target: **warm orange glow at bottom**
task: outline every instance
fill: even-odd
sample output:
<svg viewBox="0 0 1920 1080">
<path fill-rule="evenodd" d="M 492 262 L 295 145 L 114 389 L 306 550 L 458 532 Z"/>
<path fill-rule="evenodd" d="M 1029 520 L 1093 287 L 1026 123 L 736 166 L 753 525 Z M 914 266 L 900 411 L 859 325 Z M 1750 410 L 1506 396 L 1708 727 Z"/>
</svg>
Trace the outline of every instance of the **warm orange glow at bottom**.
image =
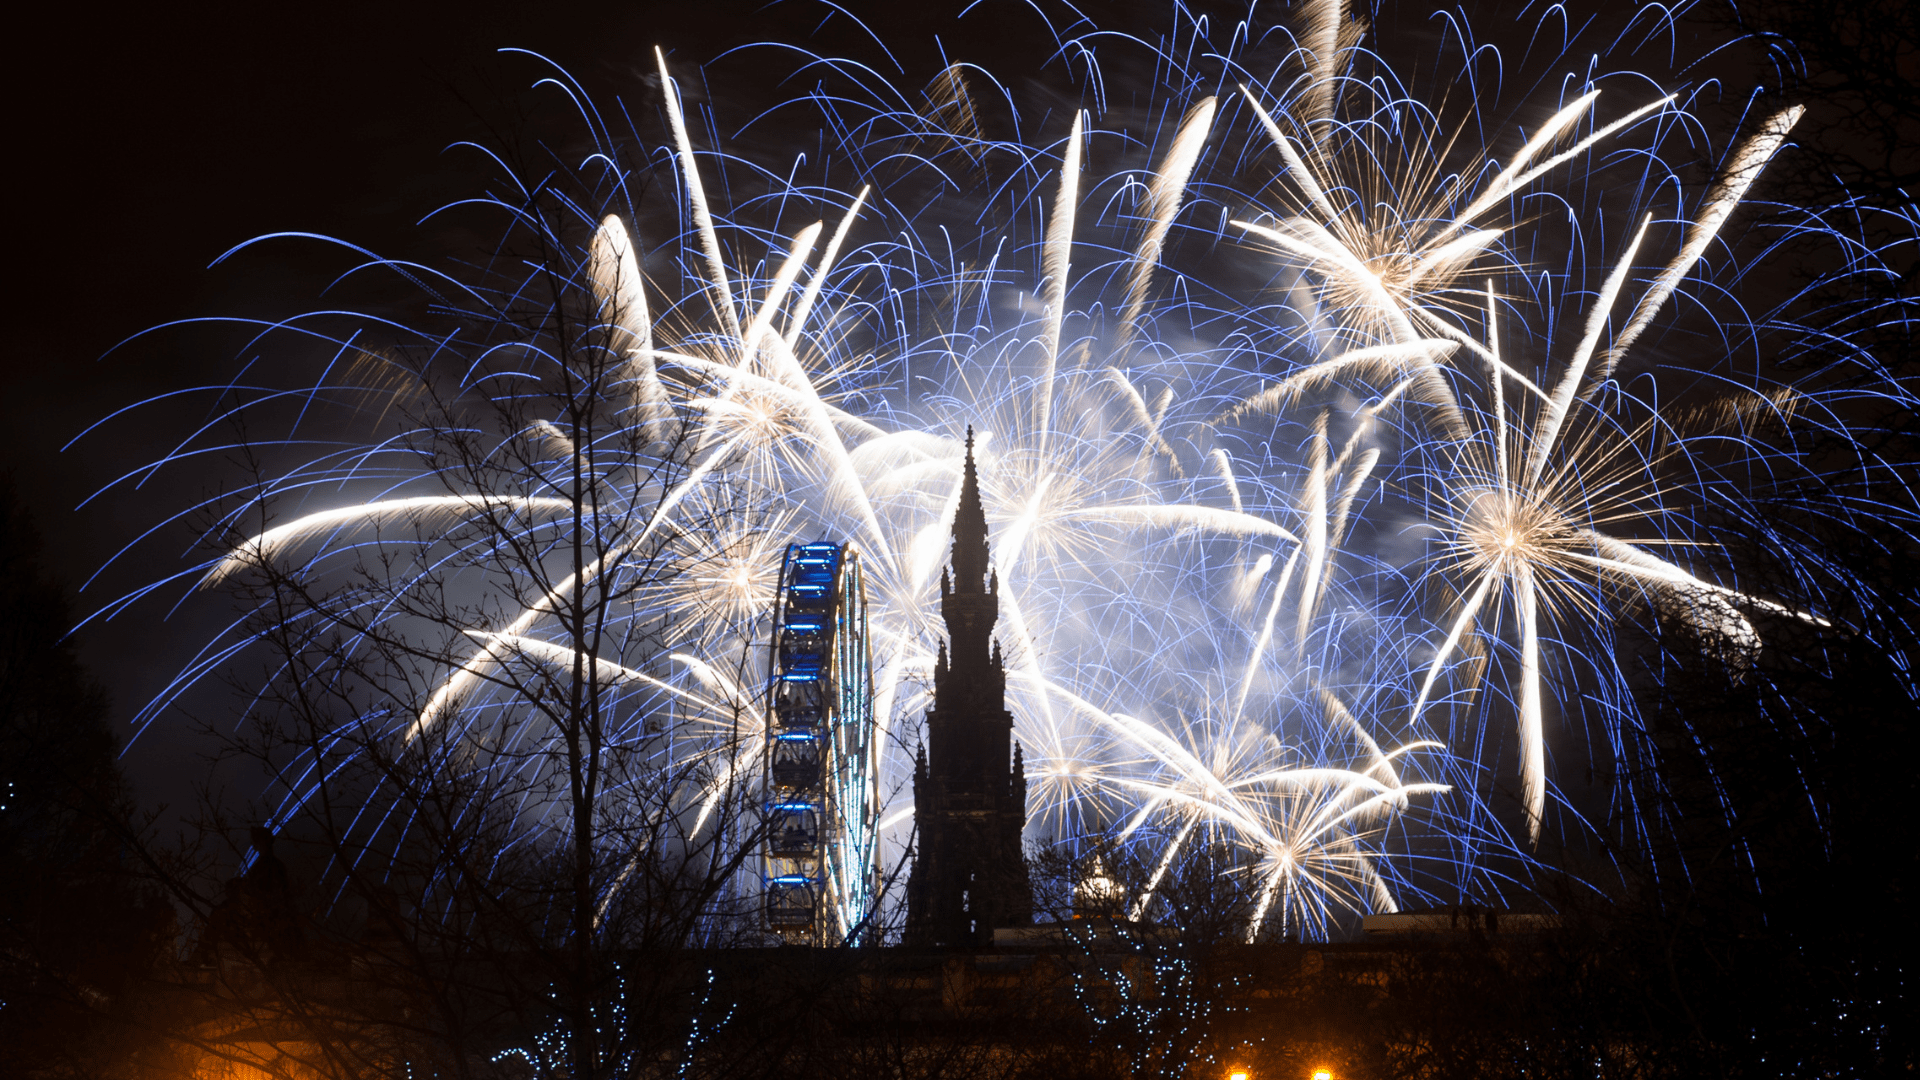
<svg viewBox="0 0 1920 1080">
<path fill-rule="evenodd" d="M 1311 1080 L 1333 1080 L 1331 1071 L 1324 1069 L 1317 1069 L 1312 1074 Z"/>
<path fill-rule="evenodd" d="M 1250 1074 L 1243 1070 L 1238 1070 L 1230 1073 L 1228 1080 L 1248 1080 Z"/>
</svg>

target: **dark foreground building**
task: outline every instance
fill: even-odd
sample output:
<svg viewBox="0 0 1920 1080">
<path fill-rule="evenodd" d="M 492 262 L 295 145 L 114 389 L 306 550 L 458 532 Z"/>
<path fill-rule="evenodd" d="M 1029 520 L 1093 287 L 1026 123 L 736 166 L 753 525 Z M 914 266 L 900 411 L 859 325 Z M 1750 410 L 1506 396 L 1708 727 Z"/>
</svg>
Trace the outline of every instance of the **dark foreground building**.
<svg viewBox="0 0 1920 1080">
<path fill-rule="evenodd" d="M 992 631 L 998 615 L 997 577 L 989 569 L 987 531 L 969 428 L 962 490 L 952 529 L 951 574 L 943 571 L 941 604 L 951 647 L 943 646 L 934 673 L 934 699 L 915 772 L 917 852 L 909 883 L 905 945 L 976 946 L 992 944 L 994 928 L 1028 925 L 1032 916 L 1032 892 L 1021 840 L 1025 821 L 1026 783 L 1020 749 L 1012 743 L 1012 716 L 1005 706 L 1005 669 Z"/>
</svg>

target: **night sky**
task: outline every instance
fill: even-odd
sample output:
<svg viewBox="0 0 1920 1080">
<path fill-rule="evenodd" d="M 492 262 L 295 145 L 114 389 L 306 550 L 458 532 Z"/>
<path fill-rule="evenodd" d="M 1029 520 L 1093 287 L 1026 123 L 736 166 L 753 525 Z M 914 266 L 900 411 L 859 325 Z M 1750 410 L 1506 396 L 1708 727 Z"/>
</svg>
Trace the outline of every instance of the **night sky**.
<svg viewBox="0 0 1920 1080">
<path fill-rule="evenodd" d="M 162 455 L 206 416 L 210 395 L 115 423 L 62 452 L 69 440 L 119 407 L 184 387 L 226 383 L 237 369 L 234 336 L 217 330 L 169 331 L 115 346 L 167 320 L 212 316 L 284 316 L 319 305 L 327 278 L 345 266 L 308 244 L 283 242 L 209 269 L 220 253 L 260 233 L 295 230 L 340 236 L 384 254 L 438 263 L 477 238 L 416 222 L 432 208 L 476 190 L 474 158 L 442 152 L 452 141 L 487 138 L 486 125 L 533 80 L 533 66 L 495 53 L 512 45 L 553 57 L 602 98 L 641 96 L 655 43 L 686 65 L 755 39 L 809 40 L 825 7 L 798 1 L 767 9 L 758 1 L 535 5 L 478 0 L 459 4 L 194 5 L 123 12 L 76 4 L 43 6 L 17 28 L 13 101 L 17 222 L 24 227 L 8 369 L 5 434 L 16 491 L 38 520 L 50 570 L 76 588 L 143 530 L 204 492 L 120 486 L 78 511 L 74 508 L 109 482 Z M 217 604 L 196 605 L 163 621 L 171 598 L 83 632 L 83 656 L 108 685 L 122 720 L 153 695 L 227 613 Z M 1023 50 L 1000 40 L 991 19 L 953 20 L 951 4 L 861 4 L 855 6 L 912 72 L 932 71 L 934 33 L 956 54 L 994 50 L 1014 72 L 1045 57 L 1037 42 Z M 178 798 L 176 779 L 195 772 L 183 745 L 149 737 L 128 759 L 147 794 Z M 124 591 L 181 568 L 127 563 L 75 596 L 74 615 L 83 617 Z M 1162 8 L 1159 4 L 1098 5 L 1104 20 L 1159 25 L 1112 11 Z"/>
<path fill-rule="evenodd" d="M 530 49 L 556 60 L 601 97 L 641 95 L 656 43 L 684 64 L 705 60 L 733 45 L 766 38 L 804 39 L 820 19 L 815 5 L 714 2 L 536 5 L 481 0 L 465 3 L 278 5 L 209 4 L 114 13 L 84 5 L 43 5 L 22 28 L 13 64 L 18 190 L 15 219 L 26 229 L 18 273 L 25 292 L 11 340 L 5 433 L 13 484 L 43 534 L 48 569 L 76 590 L 123 546 L 203 491 L 118 487 L 76 510 L 105 485 L 161 455 L 205 418 L 212 396 L 135 413 L 62 450 L 91 424 L 127 405 L 186 387 L 224 384 L 237 369 L 234 334 L 212 328 L 137 334 L 171 320 L 213 316 L 285 316 L 319 305 L 328 279 L 346 265 L 310 243 L 282 241 L 210 269 L 222 252 L 261 233 L 298 230 L 341 237 L 385 254 L 440 263 L 476 239 L 417 222 L 447 200 L 476 192 L 477 163 L 442 149 L 461 139 L 487 140 L 488 126 L 512 115 L 535 71 L 531 63 L 497 55 L 503 46 Z M 83 631 L 82 654 L 110 689 L 117 719 L 125 719 L 163 685 L 226 613 L 219 605 L 195 604 L 168 617 L 169 598 Z M 127 759 L 145 792 L 178 802 L 185 792 L 174 781 L 199 771 L 177 741 L 148 736 Z M 83 617 L 123 592 L 182 567 L 123 563 L 74 597 L 74 616 Z M 931 21 L 919 8 L 867 18 L 882 33 L 924 40 Z"/>
<path fill-rule="evenodd" d="M 212 397 L 141 413 L 61 452 L 89 424 L 130 403 L 180 388 L 225 382 L 236 369 L 233 337 L 218 331 L 159 333 L 116 349 L 126 339 L 168 320 L 221 315 L 287 315 L 314 304 L 332 267 L 296 243 L 267 248 L 214 270 L 207 268 L 224 250 L 261 232 L 297 230 L 345 236 L 378 250 L 429 256 L 413 223 L 459 185 L 458 164 L 439 153 L 446 143 L 478 133 L 473 109 L 462 101 L 498 81 L 493 49 L 510 44 L 546 51 L 589 76 L 611 76 L 643 51 L 636 6 L 604 4 L 563 15 L 550 6 L 483 2 L 307 5 L 207 4 L 108 10 L 94 5 L 41 5 L 15 41 L 16 171 L 29 175 L 16 204 L 26 232 L 21 271 L 26 294 L 12 338 L 5 429 L 15 488 L 39 524 L 50 570 L 76 588 L 136 535 L 201 494 L 178 486 L 132 492 L 124 483 L 76 512 L 83 498 L 165 451 L 204 416 Z M 226 614 L 218 605 L 194 605 L 163 622 L 167 605 L 149 604 L 81 635 L 83 656 L 106 684 L 122 721 L 155 693 Z M 181 804 L 198 769 L 187 741 L 157 730 L 136 744 L 126 761 L 144 796 Z M 84 617 L 124 590 L 180 568 L 131 562 L 76 595 L 73 614 Z"/>
</svg>

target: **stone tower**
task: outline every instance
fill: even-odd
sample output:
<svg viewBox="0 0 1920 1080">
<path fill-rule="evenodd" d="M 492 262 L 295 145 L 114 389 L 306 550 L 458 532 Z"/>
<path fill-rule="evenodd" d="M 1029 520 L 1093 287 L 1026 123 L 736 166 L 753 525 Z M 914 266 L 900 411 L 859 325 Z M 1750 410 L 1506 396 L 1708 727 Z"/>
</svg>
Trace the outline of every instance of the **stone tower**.
<svg viewBox="0 0 1920 1080">
<path fill-rule="evenodd" d="M 990 572 L 986 526 L 969 428 L 962 490 L 954 522 L 951 573 L 943 572 L 941 605 L 950 645 L 943 645 L 934 671 L 934 699 L 915 769 L 917 851 L 909 882 L 906 945 L 968 946 L 992 944 L 992 930 L 1031 922 L 1032 895 L 1021 839 L 1025 821 L 1026 784 L 1021 751 L 1012 742 L 1012 716 L 1005 706 L 1005 673 L 999 646 L 991 634 L 998 615 L 997 576 Z"/>
</svg>

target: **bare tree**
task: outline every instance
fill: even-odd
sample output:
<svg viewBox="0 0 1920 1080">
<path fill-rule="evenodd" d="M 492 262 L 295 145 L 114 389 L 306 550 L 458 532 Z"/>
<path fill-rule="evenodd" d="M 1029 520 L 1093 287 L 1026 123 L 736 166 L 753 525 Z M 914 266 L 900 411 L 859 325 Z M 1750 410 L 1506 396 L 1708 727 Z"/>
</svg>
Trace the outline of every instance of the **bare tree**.
<svg viewBox="0 0 1920 1080">
<path fill-rule="evenodd" d="M 640 262 L 622 218 L 600 212 L 629 194 L 627 174 L 612 166 L 607 176 L 555 175 L 509 186 L 507 239 L 460 281 L 423 278 L 409 266 L 386 264 L 427 287 L 429 324 L 375 350 L 349 332 L 330 335 L 347 357 L 300 395 L 299 425 L 363 425 L 370 411 L 399 430 L 330 458 L 286 465 L 288 446 L 250 441 L 244 431 L 281 407 L 276 398 L 235 400 L 231 413 L 253 481 L 213 519 L 218 552 L 201 583 L 240 595 L 246 615 L 202 670 L 222 674 L 244 702 L 238 724 L 206 724 L 229 776 L 266 775 L 268 795 L 243 807 L 209 799 L 209 835 L 236 836 L 258 821 L 246 869 L 218 896 L 183 863 L 158 871 L 202 928 L 196 958 L 175 989 L 201 991 L 199 1044 L 231 1048 L 231 1017 L 244 1014 L 263 1049 L 230 1052 L 255 1065 L 288 1058 L 328 1076 L 386 1075 L 407 1061 L 460 1077 L 487 1074 L 503 1049 L 542 1045 L 510 1060 L 579 1077 L 642 1072 L 679 1051 L 699 996 L 689 948 L 758 940 L 759 663 L 755 563 L 764 560 L 765 514 L 751 483 L 727 472 L 731 449 L 669 406 L 655 365 Z M 735 645 L 690 659 L 676 651 L 718 640 Z"/>
</svg>

